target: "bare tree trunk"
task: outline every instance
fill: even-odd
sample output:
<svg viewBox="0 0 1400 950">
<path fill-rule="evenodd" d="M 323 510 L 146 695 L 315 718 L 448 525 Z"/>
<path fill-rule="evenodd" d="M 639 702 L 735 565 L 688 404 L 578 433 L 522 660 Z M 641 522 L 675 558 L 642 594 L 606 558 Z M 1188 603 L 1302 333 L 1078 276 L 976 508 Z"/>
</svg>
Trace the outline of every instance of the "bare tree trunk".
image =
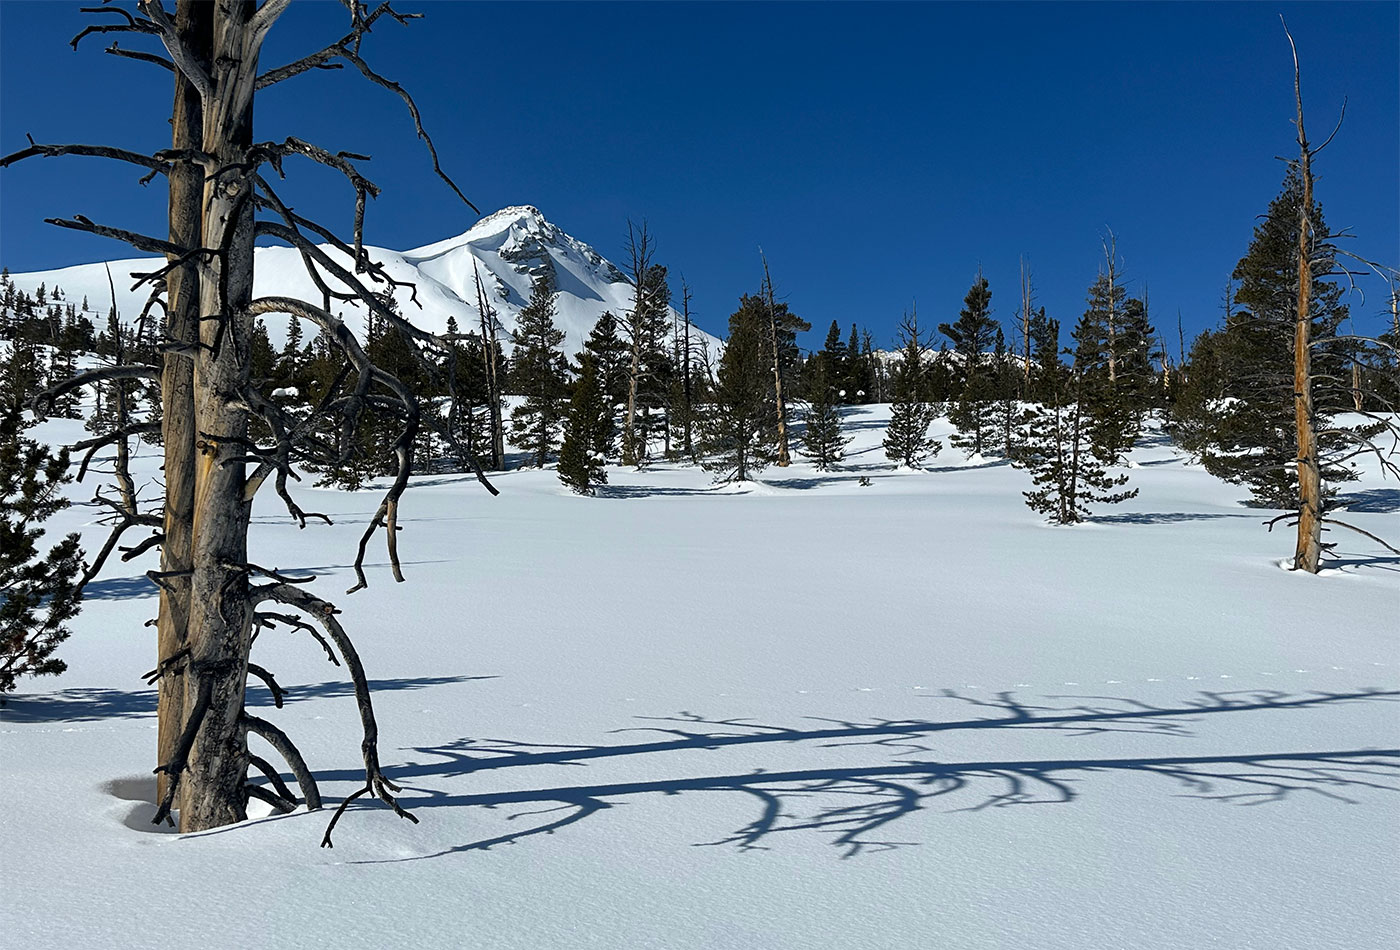
<svg viewBox="0 0 1400 950">
<path fill-rule="evenodd" d="M 1116 366 L 1117 362 L 1116 345 L 1116 311 L 1117 269 L 1116 238 L 1110 230 L 1107 240 L 1104 244 L 1108 282 L 1108 306 L 1107 323 L 1109 380 L 1111 384 L 1116 382 Z"/>
<path fill-rule="evenodd" d="M 1297 449 L 1296 463 L 1299 486 L 1299 505 L 1294 568 L 1312 573 L 1318 572 L 1322 547 L 1321 474 L 1317 456 L 1311 370 L 1311 315 L 1312 268 L 1311 264 L 1313 181 L 1310 152 L 1305 133 L 1300 74 L 1295 46 L 1289 33 L 1294 56 L 1297 142 L 1300 148 L 1300 170 L 1302 185 L 1297 260 L 1298 285 L 1294 343 L 1294 402 Z"/>
<path fill-rule="evenodd" d="M 1023 347 L 1023 384 L 1028 398 L 1030 381 L 1031 353 L 1031 335 L 1030 328 L 1032 301 L 1032 292 L 1031 273 L 1027 262 L 1023 256 L 1021 262 L 1021 331 Z"/>
<path fill-rule="evenodd" d="M 627 324 L 630 346 L 630 358 L 628 376 L 628 389 L 622 445 L 622 461 L 624 465 L 640 465 L 645 452 L 645 446 L 638 446 L 635 422 L 639 384 L 641 376 L 641 349 L 645 336 L 643 326 L 648 317 L 649 302 L 645 299 L 645 282 L 654 250 L 646 222 L 636 229 L 629 219 L 628 226 L 628 246 L 634 286 L 634 306 Z"/>
<path fill-rule="evenodd" d="M 776 325 L 776 306 L 773 286 L 766 258 L 761 253 L 764 270 L 764 294 L 769 318 L 770 342 L 772 353 L 772 370 L 774 378 L 777 425 L 778 454 L 776 462 L 777 467 L 786 467 L 791 464 L 791 460 L 787 427 L 787 416 L 783 388 L 781 361 Z"/>
<path fill-rule="evenodd" d="M 495 470 L 504 470 L 504 445 L 502 401 L 498 364 L 495 315 L 487 301 L 479 272 L 474 262 L 474 272 L 478 302 L 484 365 L 488 391 L 488 411 L 490 431 L 490 465 Z"/>
<path fill-rule="evenodd" d="M 245 818 L 248 751 L 242 713 L 252 619 L 248 593 L 247 538 L 251 501 L 245 498 L 245 447 L 248 431 L 248 406 L 241 396 L 248 382 L 248 351 L 254 321 L 247 308 L 252 296 L 254 217 L 250 182 L 236 168 L 252 143 L 252 101 L 260 41 L 248 26 L 256 7 L 246 0 L 216 6 L 210 95 L 203 104 L 203 151 L 228 173 L 208 176 L 205 183 L 202 247 L 223 249 L 221 254 L 200 260 L 200 313 L 206 317 L 200 328 L 201 349 L 195 366 L 196 449 L 188 638 L 189 662 L 186 668 L 185 730 L 195 730 L 186 772 L 181 781 L 181 831 L 190 832 L 225 825 Z"/>
<path fill-rule="evenodd" d="M 690 308 L 691 290 L 682 279 L 682 294 L 684 329 L 682 349 L 682 387 L 685 410 L 683 432 L 683 444 L 685 455 L 693 460 L 695 456 L 693 437 L 693 391 L 691 375 L 691 342 L 690 338 L 691 322 Z"/>
<path fill-rule="evenodd" d="M 193 363 L 189 356 L 172 352 L 164 357 L 161 380 L 165 492 L 160 570 L 162 577 L 157 625 L 157 670 L 167 665 L 186 648 L 192 535 L 195 434 L 193 399 Z M 196 163 L 174 163 L 169 174 L 169 242 L 185 249 L 201 246 L 204 169 Z M 190 344 L 198 338 L 199 316 L 198 264 L 192 258 L 167 274 L 166 340 Z M 170 762 L 184 727 L 185 675 L 166 675 L 158 679 L 158 765 Z M 172 150 L 196 149 L 202 144 L 202 111 L 199 93 L 182 71 L 176 69 L 172 121 Z M 179 0 L 174 21 L 181 40 L 204 68 L 208 68 L 212 39 L 212 5 L 191 0 Z M 158 776 L 158 801 L 164 798 L 171 777 L 163 771 Z"/>
</svg>

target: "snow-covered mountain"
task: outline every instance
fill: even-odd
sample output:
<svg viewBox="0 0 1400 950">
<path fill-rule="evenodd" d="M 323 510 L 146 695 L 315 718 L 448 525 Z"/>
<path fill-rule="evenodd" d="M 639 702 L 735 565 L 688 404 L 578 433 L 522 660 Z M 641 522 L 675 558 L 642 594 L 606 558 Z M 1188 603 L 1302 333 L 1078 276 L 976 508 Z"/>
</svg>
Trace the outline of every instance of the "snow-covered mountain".
<svg viewBox="0 0 1400 950">
<path fill-rule="evenodd" d="M 529 296 L 535 276 L 551 273 L 556 287 L 557 325 L 566 333 L 565 352 L 572 356 L 579 348 L 601 314 L 608 309 L 619 316 L 631 306 L 632 286 L 621 270 L 591 247 L 551 223 L 533 206 L 511 206 L 484 217 L 463 234 L 404 252 L 375 247 L 367 250 L 395 279 L 416 284 L 417 306 L 406 286 L 395 293 L 402 313 L 416 325 L 433 332 L 444 331 L 451 315 L 464 333 L 480 326 L 473 269 L 478 267 L 491 307 L 495 309 L 504 344 Z M 162 262 L 143 257 L 11 275 L 17 287 L 32 293 L 42 282 L 50 292 L 59 286 L 67 302 L 79 304 L 86 296 L 94 322 L 107 311 L 110 294 L 106 266 L 110 266 L 120 313 L 132 320 L 140 312 L 150 288 L 144 286 L 133 293 L 131 273 L 155 270 Z M 259 247 L 255 257 L 255 295 L 290 295 L 319 303 L 323 297 L 305 271 L 299 254 L 289 247 Z M 274 346 L 283 344 L 286 326 L 275 319 L 267 327 Z M 348 307 L 337 307 L 354 326 L 362 321 L 364 312 Z M 338 261 L 349 259 L 326 247 Z"/>
</svg>

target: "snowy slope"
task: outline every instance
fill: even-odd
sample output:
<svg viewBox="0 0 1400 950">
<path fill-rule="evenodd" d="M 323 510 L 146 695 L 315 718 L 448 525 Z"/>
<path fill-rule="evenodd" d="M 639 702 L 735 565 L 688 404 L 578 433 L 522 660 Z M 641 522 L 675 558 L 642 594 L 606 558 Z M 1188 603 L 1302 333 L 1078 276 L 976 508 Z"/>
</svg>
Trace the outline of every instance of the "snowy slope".
<svg viewBox="0 0 1400 950">
<path fill-rule="evenodd" d="M 150 827 L 155 694 L 138 677 L 153 665 L 154 588 L 139 575 L 152 560 L 120 565 L 95 586 L 63 654 L 71 668 L 62 678 L 28 681 L 0 716 L 0 764 L 9 800 L 0 814 L 0 854 L 13 873 L 0 905 L 0 943 L 27 948 L 190 946 L 478 948 L 482 950 L 885 950 L 930 946 L 975 950 L 1392 949 L 1400 914 L 1400 560 L 1357 535 L 1337 535 L 1342 563 L 1317 578 L 1278 569 L 1292 542 L 1261 527 L 1264 513 L 1159 442 L 1135 453 L 1137 498 L 1077 528 L 1050 527 L 1021 503 L 1026 474 L 946 450 L 923 471 L 892 471 L 879 449 L 888 407 L 847 410 L 852 456 L 834 473 L 799 463 L 740 488 L 718 488 L 694 468 L 610 469 L 610 489 L 593 500 L 565 493 L 551 471 L 508 472 L 491 499 L 468 477 L 423 476 L 404 500 L 400 541 L 408 582 L 393 584 L 382 554 L 371 555 L 370 590 L 346 598 L 353 549 L 377 495 L 294 489 L 337 524 L 297 530 L 270 497 L 256 503 L 252 555 L 267 566 L 315 571 L 314 591 L 337 602 L 375 683 L 383 762 L 421 823 L 411 826 L 373 803 L 351 807 L 329 852 L 316 846 L 328 815 L 297 813 L 185 838 Z M 289 689 L 283 710 L 255 689 L 254 702 L 302 746 L 331 806 L 358 786 L 356 709 L 341 675 L 309 639 L 279 630 L 259 638 L 256 658 Z M 1358 527 L 1395 535 L 1400 489 L 1370 472 L 1346 489 Z M 54 526 L 100 540 L 94 508 L 73 507 Z M 177 882 L 184 913 L 160 914 L 159 894 Z"/>
<path fill-rule="evenodd" d="M 632 286 L 618 267 L 544 218 L 533 206 L 514 206 L 489 214 L 461 235 L 405 252 L 373 247 L 367 250 L 395 279 L 417 285 L 417 306 L 407 288 L 395 292 L 402 313 L 418 326 L 433 332 L 445 331 L 449 315 L 455 317 L 463 333 L 480 327 L 473 267 L 478 267 L 492 308 L 496 311 L 504 343 L 529 297 L 534 277 L 548 273 L 556 283 L 557 325 L 566 332 L 565 352 L 571 356 L 579 349 L 599 316 L 608 309 L 619 316 L 631 307 Z M 60 286 L 66 301 L 79 305 L 86 296 L 92 318 L 106 314 L 111 297 L 106 267 L 98 263 L 12 275 L 17 287 L 32 293 L 42 282 L 49 291 Z M 255 254 L 255 295 L 290 295 L 319 303 L 323 296 L 305 272 L 299 254 L 289 247 L 260 247 Z M 141 310 L 150 288 L 132 291 L 132 272 L 149 272 L 161 265 L 155 259 L 126 259 L 109 262 L 120 312 L 132 320 Z M 280 347 L 285 337 L 285 321 L 267 325 L 274 346 Z M 339 307 L 356 324 L 364 315 L 355 310 Z M 350 259 L 325 247 L 342 264 Z"/>
</svg>

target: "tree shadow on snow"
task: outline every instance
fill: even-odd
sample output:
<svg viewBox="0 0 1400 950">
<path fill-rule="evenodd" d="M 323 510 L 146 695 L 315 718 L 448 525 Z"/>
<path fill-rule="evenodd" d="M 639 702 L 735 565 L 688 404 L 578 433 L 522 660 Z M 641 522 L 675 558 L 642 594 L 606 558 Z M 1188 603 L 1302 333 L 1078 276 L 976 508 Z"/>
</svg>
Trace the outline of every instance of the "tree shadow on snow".
<svg viewBox="0 0 1400 950">
<path fill-rule="evenodd" d="M 1337 506 L 1352 512 L 1375 513 L 1389 513 L 1400 512 L 1400 489 L 1390 488 L 1376 488 L 1348 494 L 1337 499 Z"/>
<path fill-rule="evenodd" d="M 607 484 L 596 487 L 596 497 L 602 499 L 631 499 L 658 496 L 691 497 L 711 497 L 715 498 L 730 497 L 731 493 L 715 491 L 719 485 L 701 488 L 681 487 L 668 487 L 652 485 L 617 485 Z"/>
<path fill-rule="evenodd" d="M 1202 717 L 1244 712 L 1304 710 L 1352 702 L 1397 700 L 1400 691 L 1361 690 L 1294 696 L 1276 692 L 1208 693 L 1168 708 L 1115 697 L 1061 697 L 1080 701 L 1065 707 L 1027 706 L 1007 691 L 988 701 L 946 692 L 942 695 L 988 710 L 992 715 L 960 721 L 892 720 L 853 721 L 813 719 L 803 728 L 760 724 L 747 720 L 714 720 L 687 713 L 623 732 L 659 732 L 657 741 L 611 745 L 550 745 L 502 740 L 464 738 L 439 746 L 413 749 L 429 759 L 385 770 L 411 792 L 400 799 L 406 808 L 510 808 L 511 830 L 426 855 L 359 863 L 394 863 L 486 849 L 553 832 L 642 795 L 680 796 L 692 792 L 725 792 L 752 806 L 752 818 L 734 830 L 695 845 L 767 850 L 788 833 L 823 834 L 844 858 L 919 843 L 895 838 L 892 825 L 916 812 L 940 806 L 947 812 L 975 812 L 1018 805 L 1071 803 L 1080 796 L 1076 786 L 1092 776 L 1122 772 L 1165 779 L 1184 796 L 1253 806 L 1308 794 L 1348 803 L 1363 790 L 1400 791 L 1400 749 L 1349 749 L 1251 752 L 1242 754 L 947 762 L 936 760 L 924 739 L 939 732 L 1012 729 L 1053 730 L 1079 736 L 1116 732 L 1187 736 Z M 686 751 L 812 743 L 817 748 L 880 747 L 892 753 L 886 764 L 691 776 L 684 775 L 609 784 L 551 785 L 464 795 L 408 784 L 415 779 L 468 777 L 492 770 L 547 765 L 583 766 L 592 761 Z M 318 772 L 321 781 L 362 782 L 362 771 Z"/>
<path fill-rule="evenodd" d="M 1089 516 L 1087 520 L 1092 523 L 1109 524 L 1164 524 L 1211 520 L 1247 518 L 1254 519 L 1258 516 L 1244 513 L 1157 512 L 1136 512 Z"/>
<path fill-rule="evenodd" d="M 71 722 L 137 718 L 154 718 L 157 710 L 157 693 L 156 689 L 126 690 L 99 688 L 78 688 L 43 694 L 11 695 L 0 709 L 0 722 Z M 456 675 L 369 680 L 372 693 L 422 689 L 449 684 L 497 678 L 493 676 Z M 347 679 L 319 683 L 283 686 L 284 702 L 354 695 L 353 684 Z M 248 685 L 246 694 L 248 707 L 274 706 L 271 692 L 263 686 Z"/>
<path fill-rule="evenodd" d="M 88 601 L 107 600 L 142 599 L 156 597 L 160 592 L 154 581 L 144 575 L 127 577 L 116 577 L 96 580 L 88 584 L 83 591 L 83 598 Z"/>
</svg>

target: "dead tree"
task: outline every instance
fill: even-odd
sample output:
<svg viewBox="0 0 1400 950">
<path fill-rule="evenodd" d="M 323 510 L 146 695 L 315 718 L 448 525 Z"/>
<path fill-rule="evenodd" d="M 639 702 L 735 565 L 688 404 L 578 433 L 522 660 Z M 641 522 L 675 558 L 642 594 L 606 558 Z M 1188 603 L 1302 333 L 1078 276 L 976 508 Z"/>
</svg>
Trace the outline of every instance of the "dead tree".
<svg viewBox="0 0 1400 950">
<path fill-rule="evenodd" d="M 775 464 L 780 468 L 791 465 L 786 406 L 783 383 L 782 354 L 777 325 L 777 308 L 773 284 L 766 257 L 760 249 L 764 273 L 762 294 L 768 317 L 769 343 L 771 349 L 777 431 L 777 455 Z"/>
<path fill-rule="evenodd" d="M 1102 276 L 1107 285 L 1107 304 L 1106 321 L 1108 376 L 1110 384 L 1116 383 L 1117 375 L 1117 351 L 1116 340 L 1118 316 L 1116 309 L 1120 276 L 1116 248 L 1116 236 L 1109 229 L 1103 243 L 1106 269 Z"/>
<path fill-rule="evenodd" d="M 343 802 L 335 818 L 357 797 L 372 794 L 405 817 L 378 759 L 376 727 L 367 678 L 334 606 L 298 586 L 313 579 L 259 566 L 248 555 L 248 528 L 253 499 L 269 483 L 300 526 L 326 516 L 301 510 L 287 488 L 301 464 L 336 465 L 348 460 L 361 419 L 373 412 L 394 422 L 396 473 L 359 543 L 354 591 L 367 585 L 363 565 L 368 543 L 383 528 L 395 580 L 403 580 L 396 542 L 399 504 L 412 470 L 414 437 L 423 426 L 431 427 L 479 470 L 438 415 L 421 413 L 413 391 L 370 360 L 355 333 L 330 311 L 332 303 L 367 309 L 401 336 L 424 368 L 452 389 L 451 342 L 420 330 L 392 310 L 375 288 L 415 290 L 389 276 L 363 249 L 365 203 L 380 190 L 358 170 L 365 156 L 332 151 L 290 136 L 281 142 L 254 140 L 253 107 L 257 91 L 314 69 L 350 67 L 403 100 L 440 176 L 464 202 L 466 198 L 442 170 L 413 99 L 400 85 L 378 74 L 360 55 L 362 39 L 378 21 L 405 23 L 417 16 L 349 0 L 350 31 L 330 45 L 293 63 L 258 73 L 262 42 L 291 0 L 224 0 L 218 3 L 177 0 L 172 14 L 160 0 L 138 0 L 132 11 L 109 5 L 89 12 L 122 18 L 88 26 L 71 41 L 75 48 L 88 34 L 127 33 L 159 41 L 159 53 L 112 47 L 107 52 L 161 66 L 175 76 L 171 147 L 147 154 L 102 146 L 37 144 L 0 159 L 0 168 L 34 156 L 80 155 L 121 161 L 141 168 L 143 183 L 163 175 L 169 182 L 169 234 L 164 239 L 95 223 L 84 217 L 48 220 L 56 225 L 114 238 L 165 258 L 164 266 L 132 276 L 163 299 L 166 325 L 155 364 L 103 367 L 39 396 L 38 407 L 76 386 L 113 379 L 160 379 L 166 479 L 161 503 L 140 517 L 159 529 L 137 548 L 160 547 L 160 568 L 148 574 L 160 586 L 157 663 L 148 678 L 159 685 L 158 773 L 162 776 L 156 822 L 178 811 L 181 831 L 198 831 L 243 820 L 250 797 L 287 811 L 299 803 L 273 767 L 248 749 L 248 733 L 261 736 L 286 762 L 309 809 L 321 805 L 314 777 L 285 733 L 245 711 L 246 679 L 251 675 L 282 695 L 271 673 L 249 660 L 258 632 L 277 625 L 308 633 L 351 675 L 363 729 L 364 786 Z M 300 415 L 279 407 L 250 375 L 250 343 L 255 322 L 276 313 L 312 323 L 347 362 L 319 405 Z M 295 156 L 340 171 L 355 195 L 352 243 L 295 212 L 269 182 Z M 254 241 L 261 237 L 293 246 L 322 297 L 321 305 L 287 297 L 253 297 Z M 256 785 L 249 768 L 270 780 Z"/>
<path fill-rule="evenodd" d="M 655 250 L 655 241 L 651 236 L 645 221 L 638 227 L 629 219 L 627 246 L 634 289 L 633 307 L 626 316 L 623 327 L 629 341 L 628 389 L 624 427 L 622 435 L 622 461 L 624 465 L 640 465 L 644 459 L 645 447 L 637 445 L 637 431 L 635 421 L 640 383 L 643 375 L 643 349 L 648 338 L 647 329 L 652 303 L 647 297 L 648 284 L 647 280 Z"/>
<path fill-rule="evenodd" d="M 485 377 L 487 388 L 490 437 L 490 456 L 489 463 L 492 470 L 499 471 L 505 468 L 502 396 L 499 374 L 499 349 L 497 333 L 498 325 L 497 317 L 487 298 L 477 265 L 474 260 L 474 276 L 478 305 Z"/>
<path fill-rule="evenodd" d="M 1400 427 L 1395 423 L 1394 406 L 1386 403 L 1387 416 L 1368 414 L 1361 409 L 1363 396 L 1358 373 L 1344 381 L 1330 376 L 1323 380 L 1315 380 L 1312 362 L 1314 349 L 1349 343 L 1355 364 L 1356 344 L 1360 341 L 1387 346 L 1379 340 L 1351 335 L 1314 339 L 1310 309 L 1313 286 L 1321 261 L 1325 272 L 1356 276 L 1346 267 L 1334 272 L 1329 262 L 1340 252 L 1331 241 L 1335 236 L 1313 226 L 1314 192 L 1313 158 L 1334 139 L 1342 121 L 1319 147 L 1310 146 L 1305 131 L 1299 60 L 1295 41 L 1284 22 L 1293 57 L 1296 116 L 1295 125 L 1299 157 L 1294 164 L 1300 176 L 1302 191 L 1296 255 L 1297 282 L 1293 342 L 1293 401 L 1296 442 L 1297 508 L 1268 523 L 1290 518 L 1297 529 L 1293 568 L 1317 574 L 1323 553 L 1336 545 L 1322 541 L 1324 525 L 1333 524 L 1362 534 L 1400 555 L 1399 551 L 1367 531 L 1331 516 L 1322 478 L 1324 467 L 1364 454 L 1375 454 L 1384 472 L 1400 477 L 1400 466 L 1393 460 L 1400 443 Z M 1374 425 L 1359 427 L 1335 427 L 1319 432 L 1313 391 L 1318 381 L 1349 393 L 1359 413 L 1374 418 Z M 1339 459 L 1324 459 L 1320 435 L 1338 436 L 1346 441 L 1345 455 Z M 1396 271 L 1381 268 L 1352 254 L 1345 254 L 1392 279 Z M 1390 447 L 1381 446 L 1376 437 L 1388 434 Z"/>
<path fill-rule="evenodd" d="M 697 460 L 693 435 L 694 413 L 694 398 L 691 359 L 692 355 L 691 330 L 692 326 L 690 304 L 692 297 L 691 289 L 682 277 L 682 322 L 683 334 L 680 346 L 680 364 L 682 376 L 681 380 L 683 405 L 683 448 L 685 455 L 693 461 Z"/>
<path fill-rule="evenodd" d="M 1020 260 L 1020 287 L 1021 299 L 1018 317 L 1018 325 L 1022 346 L 1023 380 L 1023 398 L 1029 400 L 1032 358 L 1032 341 L 1031 326 L 1033 301 L 1034 297 L 1031 270 L 1024 256 Z"/>
</svg>

